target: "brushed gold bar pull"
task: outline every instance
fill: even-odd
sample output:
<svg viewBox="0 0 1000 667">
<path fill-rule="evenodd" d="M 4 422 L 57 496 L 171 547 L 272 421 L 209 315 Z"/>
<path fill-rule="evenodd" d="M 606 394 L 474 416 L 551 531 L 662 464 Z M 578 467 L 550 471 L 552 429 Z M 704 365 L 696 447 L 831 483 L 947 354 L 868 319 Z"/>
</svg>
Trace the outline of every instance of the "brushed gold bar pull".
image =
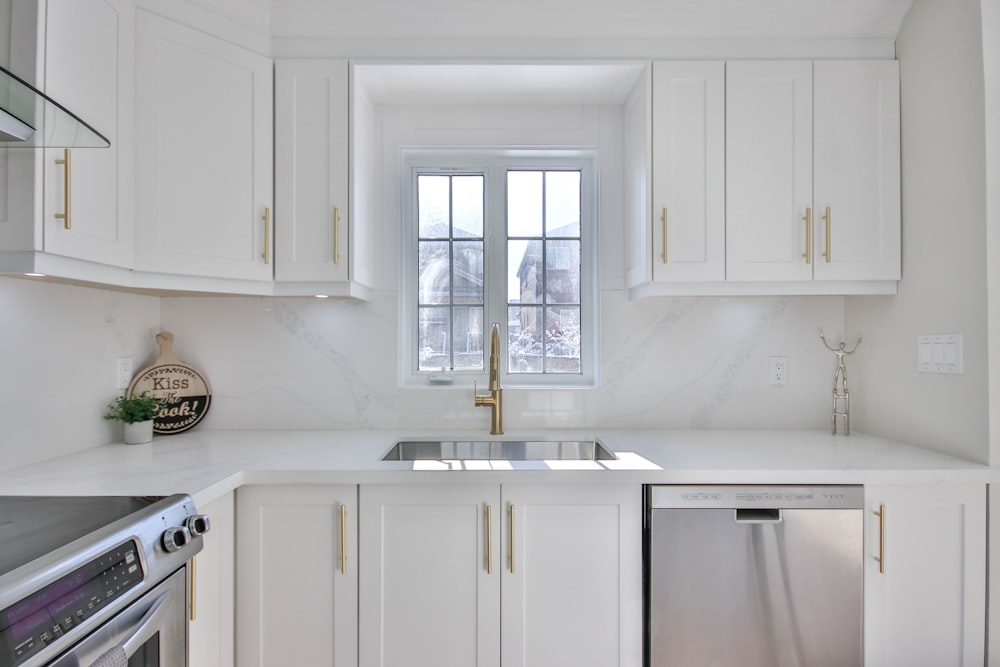
<svg viewBox="0 0 1000 667">
<path fill-rule="evenodd" d="M 269 264 L 270 260 L 270 250 L 271 240 L 270 242 L 271 228 L 270 211 L 269 207 L 265 207 L 265 210 L 263 218 L 264 224 L 264 244 L 262 256 L 265 264 Z"/>
<path fill-rule="evenodd" d="M 346 542 L 347 532 L 346 528 L 347 520 L 347 509 L 346 505 L 342 504 L 340 506 L 340 557 L 340 567 L 342 575 L 347 573 L 347 553 Z"/>
<path fill-rule="evenodd" d="M 885 504 L 880 504 L 879 509 L 873 513 L 879 517 L 879 531 L 880 535 L 879 542 L 879 555 L 873 558 L 879 563 L 879 573 L 885 574 L 885 548 L 886 536 L 885 532 L 886 528 L 886 513 Z"/>
<path fill-rule="evenodd" d="M 197 570 L 196 563 L 196 556 L 192 556 L 189 566 L 190 588 L 190 607 L 189 620 L 193 622 L 196 618 L 197 593 L 196 570 Z"/>
<path fill-rule="evenodd" d="M 512 575 L 515 571 L 515 515 L 514 504 L 509 504 L 508 521 L 509 568 Z"/>
<path fill-rule="evenodd" d="M 812 231 L 811 208 L 807 207 L 805 216 L 801 219 L 805 222 L 805 251 L 803 254 L 807 264 L 811 264 L 812 260 Z"/>
<path fill-rule="evenodd" d="M 340 259 L 339 236 L 339 221 L 340 223 L 339 207 L 334 207 L 333 224 L 333 260 L 334 264 L 338 264 Z"/>
<path fill-rule="evenodd" d="M 56 164 L 63 165 L 64 169 L 64 213 L 55 213 L 54 218 L 64 220 L 64 228 L 70 230 L 72 225 L 71 218 L 71 150 L 67 148 L 64 151 L 64 158 L 55 160 Z"/>
<path fill-rule="evenodd" d="M 661 220 L 662 222 L 662 233 L 663 237 L 662 242 L 662 259 L 664 264 L 666 264 L 668 260 L 668 220 L 667 209 L 665 206 L 662 210 Z"/>
<path fill-rule="evenodd" d="M 831 209 L 828 205 L 825 210 L 823 217 L 825 224 L 826 248 L 823 254 L 827 263 L 831 262 L 832 255 L 831 240 Z"/>
<path fill-rule="evenodd" d="M 487 504 L 485 508 L 485 521 L 486 543 L 486 549 L 487 553 L 486 560 L 486 564 L 487 574 L 492 574 L 492 528 L 491 505 Z"/>
</svg>

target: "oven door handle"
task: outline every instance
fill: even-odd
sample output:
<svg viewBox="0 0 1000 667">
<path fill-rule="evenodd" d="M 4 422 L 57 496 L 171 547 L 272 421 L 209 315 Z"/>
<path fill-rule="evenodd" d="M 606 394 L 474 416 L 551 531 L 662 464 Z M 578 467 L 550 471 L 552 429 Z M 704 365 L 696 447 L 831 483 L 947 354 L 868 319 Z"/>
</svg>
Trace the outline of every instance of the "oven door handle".
<svg viewBox="0 0 1000 667">
<path fill-rule="evenodd" d="M 169 608 L 169 603 L 173 593 L 171 590 L 167 590 L 156 598 L 156 599 L 139 621 L 136 629 L 126 640 L 108 650 L 94 661 L 90 667 L 102 667 L 119 664 L 118 656 L 124 657 L 125 662 L 134 655 L 136 651 L 160 630 L 159 624 Z"/>
</svg>

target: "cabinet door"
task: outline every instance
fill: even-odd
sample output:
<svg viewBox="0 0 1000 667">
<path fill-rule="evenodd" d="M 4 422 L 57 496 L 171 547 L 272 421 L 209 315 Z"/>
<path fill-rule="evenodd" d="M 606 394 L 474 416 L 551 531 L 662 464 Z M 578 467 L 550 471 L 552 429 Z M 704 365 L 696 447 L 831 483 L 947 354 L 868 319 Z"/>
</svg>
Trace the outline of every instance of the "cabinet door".
<svg viewBox="0 0 1000 667">
<path fill-rule="evenodd" d="M 211 530 L 203 536 L 203 550 L 193 558 L 190 565 L 191 585 L 189 639 L 189 667 L 232 667 L 234 660 L 235 510 L 233 492 L 199 508 L 211 521 Z"/>
<path fill-rule="evenodd" d="M 45 252 L 126 267 L 132 267 L 134 250 L 133 223 L 133 162 L 134 10 L 129 0 L 49 0 L 45 20 L 45 89 L 48 94 L 111 140 L 107 149 L 45 150 L 44 243 Z"/>
<path fill-rule="evenodd" d="M 814 65 L 814 278 L 818 280 L 896 280 L 900 278 L 900 141 L 899 74 L 897 61 L 817 61 Z"/>
<path fill-rule="evenodd" d="M 717 62 L 653 62 L 652 146 L 653 176 L 652 247 L 653 281 L 722 281 L 725 276 L 725 64 Z"/>
<path fill-rule="evenodd" d="M 607 667 L 640 665 L 642 660 L 641 599 L 641 489 L 637 486 L 503 485 L 505 533 L 502 588 L 502 663 L 504 667 Z"/>
<path fill-rule="evenodd" d="M 500 514 L 500 491 L 497 485 L 427 485 L 361 486 L 360 559 L 363 563 L 360 584 L 360 666 L 365 667 L 498 667 L 500 663 Z"/>
<path fill-rule="evenodd" d="M 812 207 L 812 64 L 808 62 L 786 61 L 727 62 L 726 73 L 727 108 L 726 125 L 726 279 L 733 281 L 811 280 L 813 257 L 807 255 L 807 211 Z"/>
<path fill-rule="evenodd" d="M 357 487 L 352 485 L 334 486 L 244 486 L 237 491 L 237 541 L 239 560 L 237 568 L 238 627 L 237 663 L 242 666 L 307 665 L 328 665 L 346 667 L 357 665 L 357 621 L 358 561 L 355 549 L 357 542 Z"/>
<path fill-rule="evenodd" d="M 149 271 L 228 278 L 271 280 L 273 261 L 271 252 L 273 68 L 269 58 L 141 10 L 136 15 L 137 165 L 137 268 Z"/>
<path fill-rule="evenodd" d="M 343 281 L 348 279 L 349 246 L 348 173 L 349 124 L 349 73 L 347 60 L 278 60 L 275 65 L 276 249 L 275 278 L 282 281 Z"/>
<path fill-rule="evenodd" d="M 986 485 L 950 486 L 867 486 L 865 592 L 865 664 L 869 667 L 912 667 L 946 665 L 982 665 L 984 661 L 986 586 Z M 875 559 L 881 554 L 881 563 Z"/>
</svg>

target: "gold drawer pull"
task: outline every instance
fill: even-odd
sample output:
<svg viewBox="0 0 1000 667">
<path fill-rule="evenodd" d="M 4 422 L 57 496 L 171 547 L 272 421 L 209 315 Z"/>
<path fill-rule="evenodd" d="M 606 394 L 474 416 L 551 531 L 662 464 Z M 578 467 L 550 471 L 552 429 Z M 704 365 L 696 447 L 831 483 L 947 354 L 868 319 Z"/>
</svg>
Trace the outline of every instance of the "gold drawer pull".
<svg viewBox="0 0 1000 667">
<path fill-rule="evenodd" d="M 334 210 L 333 223 L 333 260 L 334 264 L 338 264 L 340 259 L 339 234 L 339 225 L 340 221 L 339 208 L 335 206 Z"/>
<path fill-rule="evenodd" d="M 886 540 L 885 533 L 886 527 L 885 504 L 880 504 L 879 509 L 873 513 L 879 517 L 879 554 L 873 558 L 879 563 L 879 573 L 885 574 L 885 544 Z"/>
<path fill-rule="evenodd" d="M 269 264 L 270 260 L 270 250 L 271 240 L 270 242 L 271 228 L 270 211 L 269 207 L 265 207 L 265 210 L 263 218 L 264 224 L 264 244 L 262 256 L 263 258 L 264 264 Z"/>
<path fill-rule="evenodd" d="M 823 254 L 827 263 L 830 263 L 832 258 L 831 235 L 831 224 L 832 222 L 831 209 L 828 205 L 825 210 L 823 217 L 825 224 L 826 248 Z"/>
<path fill-rule="evenodd" d="M 806 237 L 805 246 L 805 251 L 803 254 L 807 264 L 811 264 L 812 258 L 812 231 L 811 208 L 807 208 L 805 216 L 801 219 L 805 222 Z"/>
<path fill-rule="evenodd" d="M 64 169 L 64 213 L 55 213 L 54 218 L 64 220 L 64 228 L 70 230 L 72 225 L 71 218 L 71 150 L 67 148 L 64 151 L 64 158 L 55 160 L 56 164 L 63 165 Z"/>
</svg>

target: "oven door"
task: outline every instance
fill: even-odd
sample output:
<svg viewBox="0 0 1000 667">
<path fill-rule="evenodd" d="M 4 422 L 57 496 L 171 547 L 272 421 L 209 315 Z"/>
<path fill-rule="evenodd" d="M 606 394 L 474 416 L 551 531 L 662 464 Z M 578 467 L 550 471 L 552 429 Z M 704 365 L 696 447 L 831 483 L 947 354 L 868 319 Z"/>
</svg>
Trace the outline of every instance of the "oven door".
<svg viewBox="0 0 1000 667">
<path fill-rule="evenodd" d="M 51 663 L 49 667 L 163 667 L 187 667 L 186 567 L 179 570 L 138 600 L 115 616 Z"/>
</svg>

